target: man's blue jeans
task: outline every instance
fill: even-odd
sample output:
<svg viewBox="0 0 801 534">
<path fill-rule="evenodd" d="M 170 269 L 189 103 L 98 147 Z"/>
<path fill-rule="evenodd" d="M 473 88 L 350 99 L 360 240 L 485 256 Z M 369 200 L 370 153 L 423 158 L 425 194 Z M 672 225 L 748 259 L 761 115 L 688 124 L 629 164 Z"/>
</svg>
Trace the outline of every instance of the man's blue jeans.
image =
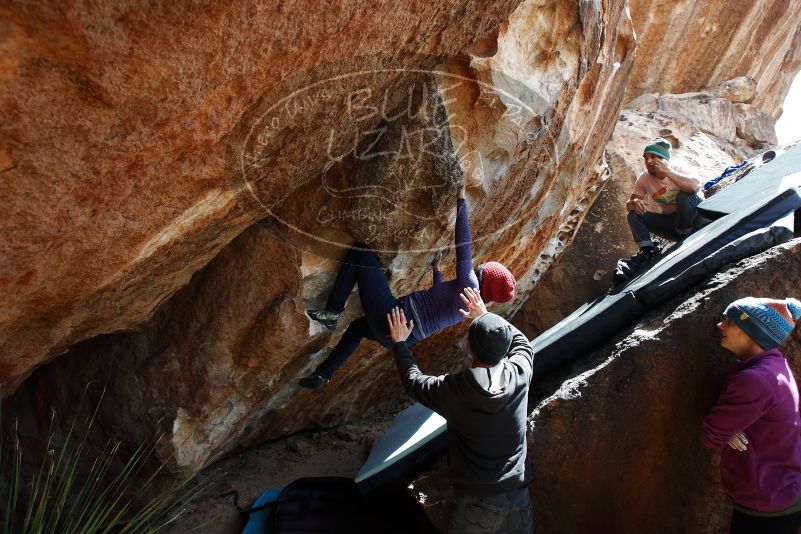
<svg viewBox="0 0 801 534">
<path fill-rule="evenodd" d="M 635 242 L 639 247 L 650 246 L 655 246 L 651 238 L 652 233 L 671 240 L 676 241 L 698 229 L 706 220 L 698 214 L 697 206 L 704 200 L 701 195 L 694 193 L 679 192 L 676 199 L 677 211 L 671 214 L 660 214 L 649 212 L 638 214 L 633 211 L 629 211 L 627 220 Z"/>
</svg>

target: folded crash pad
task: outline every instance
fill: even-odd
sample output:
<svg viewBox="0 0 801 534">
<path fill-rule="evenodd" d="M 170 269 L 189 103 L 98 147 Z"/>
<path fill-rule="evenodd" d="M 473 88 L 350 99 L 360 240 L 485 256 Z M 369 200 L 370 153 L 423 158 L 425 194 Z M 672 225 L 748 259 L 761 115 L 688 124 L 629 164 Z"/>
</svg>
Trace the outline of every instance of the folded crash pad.
<svg viewBox="0 0 801 534">
<path fill-rule="evenodd" d="M 552 328 L 543 333 L 531 342 L 535 355 L 533 365 L 533 381 L 538 379 L 593 348 L 633 322 L 646 311 L 645 306 L 640 303 L 632 292 L 626 291 L 610 295 L 585 304 Z"/>
<path fill-rule="evenodd" d="M 420 404 L 414 404 L 397 415 L 391 427 L 375 444 L 368 458 L 355 477 L 355 482 L 361 491 L 366 492 L 403 473 L 416 463 L 421 462 L 444 447 L 446 421 L 441 416 Z"/>
<path fill-rule="evenodd" d="M 636 299 L 649 308 L 654 307 L 660 303 L 691 288 L 709 275 L 718 271 L 725 265 L 752 256 L 779 244 L 786 242 L 793 238 L 793 216 L 782 219 L 769 228 L 762 228 L 749 233 L 733 241 L 688 267 L 674 276 L 663 276 L 648 284 L 635 292 Z"/>
</svg>

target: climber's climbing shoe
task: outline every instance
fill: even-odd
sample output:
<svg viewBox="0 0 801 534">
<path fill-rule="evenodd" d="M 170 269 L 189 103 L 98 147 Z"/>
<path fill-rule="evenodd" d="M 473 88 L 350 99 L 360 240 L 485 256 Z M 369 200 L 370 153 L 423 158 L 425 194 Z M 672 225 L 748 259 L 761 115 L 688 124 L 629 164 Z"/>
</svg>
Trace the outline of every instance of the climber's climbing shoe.
<svg viewBox="0 0 801 534">
<path fill-rule="evenodd" d="M 330 380 L 315 372 L 299 380 L 299 386 L 308 389 L 317 390 L 323 387 L 324 384 Z"/>
<path fill-rule="evenodd" d="M 307 315 L 324 326 L 329 330 L 334 330 L 337 324 L 338 318 L 340 314 L 326 309 L 320 310 L 307 310 Z"/>
</svg>

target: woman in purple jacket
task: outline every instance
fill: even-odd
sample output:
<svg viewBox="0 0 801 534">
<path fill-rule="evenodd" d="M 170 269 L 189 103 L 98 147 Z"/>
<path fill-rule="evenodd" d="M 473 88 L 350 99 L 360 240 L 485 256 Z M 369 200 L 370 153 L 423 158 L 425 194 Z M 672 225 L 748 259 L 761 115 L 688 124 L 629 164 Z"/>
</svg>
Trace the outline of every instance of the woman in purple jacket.
<svg viewBox="0 0 801 534">
<path fill-rule="evenodd" d="M 454 280 L 444 281 L 436 261 L 433 266 L 433 286 L 429 289 L 415 292 L 400 298 L 393 296 L 383 270 L 374 252 L 362 247 L 351 248 L 343 261 L 324 310 L 308 310 L 308 316 L 333 330 L 351 292 L 357 284 L 364 314 L 350 324 L 326 360 L 312 373 L 298 381 L 301 387 L 318 390 L 328 381 L 336 370 L 344 364 L 365 337 L 375 341 L 388 348 L 393 348 L 385 316 L 396 306 L 404 310 L 405 316 L 414 320 L 414 329 L 406 344 L 410 345 L 463 320 L 463 316 L 459 313 L 461 306 L 460 293 L 467 287 L 479 289 L 484 302 L 507 302 L 514 297 L 516 282 L 512 274 L 498 262 L 486 262 L 474 270 L 472 264 L 471 241 L 466 200 L 463 188 L 457 199 L 457 213 L 455 229 L 456 276 Z"/>
<path fill-rule="evenodd" d="M 730 533 L 797 533 L 801 525 L 801 420 L 799 414 L 799 393 L 793 374 L 783 354 L 777 349 L 789 336 L 801 314 L 801 302 L 791 298 L 781 300 L 747 297 L 734 302 L 726 308 L 723 320 L 717 325 L 722 333 L 721 346 L 737 355 L 738 361 L 734 363 L 720 398 L 704 421 L 702 435 L 705 446 L 721 449 L 721 478 L 724 489 L 734 503 Z"/>
</svg>

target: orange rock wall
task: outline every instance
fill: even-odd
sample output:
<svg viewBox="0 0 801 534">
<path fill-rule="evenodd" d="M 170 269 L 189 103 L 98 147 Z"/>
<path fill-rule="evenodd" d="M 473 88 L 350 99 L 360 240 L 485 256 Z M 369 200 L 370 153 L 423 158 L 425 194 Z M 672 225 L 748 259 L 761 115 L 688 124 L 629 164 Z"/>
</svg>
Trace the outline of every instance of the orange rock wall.
<svg viewBox="0 0 801 534">
<path fill-rule="evenodd" d="M 85 383 L 96 380 L 108 386 L 97 423 L 105 433 L 133 442 L 157 427 L 168 434 L 160 455 L 179 469 L 198 468 L 240 448 L 301 430 L 343 422 L 402 395 L 386 350 L 366 342 L 321 393 L 299 390 L 295 382 L 322 360 L 360 309 L 355 294 L 333 335 L 308 319 L 303 309 L 323 304 L 347 245 L 361 241 L 378 250 L 395 294 L 401 295 L 430 284 L 429 262 L 437 250 L 452 243 L 455 193 L 466 182 L 476 263 L 492 259 L 505 263 L 520 279 L 518 299 L 493 311 L 509 315 L 522 305 L 534 284 L 567 245 L 607 175 L 598 163 L 617 120 L 635 61 L 634 31 L 622 0 L 526 2 L 339 5 L 320 8 L 317 3 L 154 4 L 145 11 L 123 3 L 97 4 L 90 10 L 71 5 L 3 6 L 0 108 L 10 119 L 0 130 L 3 204 L 8 215 L 0 223 L 3 310 L 0 314 L 0 379 L 6 396 L 41 365 L 19 394 L 31 400 L 43 422 L 49 406 L 74 407 Z M 459 348 L 465 324 L 420 342 L 414 350 L 426 372 L 448 371 L 466 363 Z M 453 274 L 453 253 L 446 261 L 446 277 Z M 774 17 L 778 35 L 789 28 Z M 756 95 L 766 99 L 773 85 Z"/>
<path fill-rule="evenodd" d="M 627 101 L 647 92 L 668 93 L 681 93 L 701 90 L 738 76 L 751 76 L 759 83 L 754 104 L 777 119 L 780 115 L 783 101 L 796 74 L 801 68 L 801 3 L 785 0 L 736 0 L 732 2 L 696 2 L 689 0 L 631 0 L 629 7 L 637 37 L 637 56 L 627 89 Z"/>
<path fill-rule="evenodd" d="M 8 342 L 21 357 L 4 362 L 4 381 L 12 384 L 68 346 L 69 352 L 30 377 L 23 392 L 38 405 L 73 406 L 85 383 L 93 379 L 108 385 L 98 421 L 106 433 L 132 440 L 157 427 L 169 434 L 161 457 L 173 459 L 175 468 L 196 468 L 242 447 L 304 429 L 340 423 L 400 396 L 394 367 L 384 348 L 366 342 L 321 393 L 299 390 L 295 383 L 325 356 L 360 309 L 355 294 L 333 336 L 305 316 L 304 308 L 323 303 L 348 243 L 365 242 L 376 249 L 391 275 L 390 286 L 397 296 L 430 284 L 429 263 L 435 251 L 452 243 L 455 196 L 462 179 L 467 183 L 475 263 L 494 259 L 508 265 L 521 282 L 517 300 L 495 310 L 506 314 L 521 303 L 564 239 L 559 230 L 586 207 L 601 178 L 595 166 L 617 118 L 635 46 L 623 1 L 609 0 L 596 6 L 564 0 L 554 3 L 523 2 L 517 7 L 450 6 L 437 31 L 424 38 L 429 14 L 400 23 L 387 13 L 373 46 L 388 53 L 407 41 L 436 55 L 404 54 L 300 69 L 313 59 L 342 57 L 346 51 L 371 51 L 355 36 L 370 36 L 379 14 L 353 21 L 335 39 L 319 28 L 305 30 L 302 24 L 323 24 L 315 19 L 292 20 L 293 11 L 254 14 L 304 43 L 306 55 L 288 57 L 268 47 L 257 52 L 244 43 L 228 60 L 233 65 L 261 58 L 249 73 L 267 78 L 292 64 L 296 69 L 272 93 L 266 81 L 240 75 L 234 85 L 246 93 L 218 103 L 228 111 L 239 107 L 234 122 L 218 129 L 219 141 L 196 146 L 190 141 L 210 126 L 205 122 L 180 121 L 172 130 L 184 148 L 159 147 L 177 174 L 164 174 L 157 158 L 142 163 L 141 169 L 162 182 L 141 181 L 125 190 L 130 202 L 141 202 L 141 217 L 153 225 L 138 243 L 116 226 L 88 224 L 107 246 L 84 254 L 93 261 L 80 264 L 67 244 L 58 258 L 41 257 L 77 274 L 86 290 L 53 279 L 69 305 L 43 320 L 23 291 L 16 297 L 34 319 L 6 312 Z M 462 324 L 416 345 L 415 352 L 426 370 L 437 372 L 461 366 Z M 222 50 L 253 34 L 195 22 L 190 27 Z M 186 200 L 169 220 L 160 215 L 159 187 Z M 101 200 L 117 206 L 99 190 L 88 198 L 105 217 L 117 217 L 117 208 L 100 210 Z M 223 76 L 196 56 L 197 75 Z M 397 146 L 418 148 L 416 134 L 427 142 L 410 157 Z M 334 80 L 325 92 L 308 90 L 320 80 Z M 106 254 L 122 258 L 109 275 Z M 446 278 L 453 274 L 453 252 L 444 263 Z M 35 283 L 30 290 L 49 303 L 48 294 Z M 130 255 L 139 258 L 140 271 L 129 271 Z M 144 138 L 152 132 L 146 127 L 134 133 Z M 20 255 L 36 255 L 20 245 Z"/>
<path fill-rule="evenodd" d="M 304 83 L 302 76 L 325 65 L 359 68 L 361 57 L 380 57 L 389 66 L 433 68 L 505 21 L 518 2 L 501 0 L 489 4 L 467 0 L 442 3 L 340 3 L 325 7 L 316 2 L 158 3 L 118 2 L 8 2 L 0 6 L 0 94 L 2 182 L 0 196 L 4 214 L 0 221 L 0 381 L 6 396 L 35 368 L 62 353 L 75 343 L 99 334 L 134 329 L 236 236 L 266 213 L 246 188 L 240 162 L 245 141 L 262 107 Z M 324 153 L 325 138 L 299 135 L 271 140 L 269 150 L 292 154 Z M 261 181 L 270 205 L 280 201 L 303 181 L 303 173 L 318 172 L 318 162 L 309 157 L 291 180 Z M 310 117 L 309 127 L 321 127 Z"/>
</svg>

